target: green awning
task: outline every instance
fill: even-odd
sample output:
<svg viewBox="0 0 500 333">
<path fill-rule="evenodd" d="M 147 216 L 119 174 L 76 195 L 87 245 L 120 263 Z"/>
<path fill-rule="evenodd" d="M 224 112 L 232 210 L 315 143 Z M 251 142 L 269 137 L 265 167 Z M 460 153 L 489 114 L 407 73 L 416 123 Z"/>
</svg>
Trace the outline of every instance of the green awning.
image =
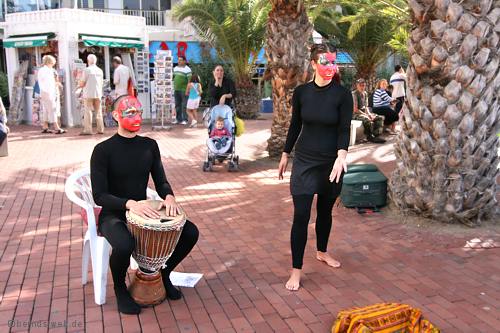
<svg viewBox="0 0 500 333">
<path fill-rule="evenodd" d="M 80 37 L 83 42 L 85 46 L 101 46 L 125 48 L 144 48 L 144 43 L 138 38 L 116 37 L 105 36 L 87 35 L 82 34 Z"/>
<path fill-rule="evenodd" d="M 36 47 L 45 46 L 48 44 L 48 40 L 55 37 L 55 33 L 43 33 L 45 34 L 22 35 L 17 35 L 8 37 L 3 40 L 3 46 L 6 48 L 19 48 Z"/>
</svg>

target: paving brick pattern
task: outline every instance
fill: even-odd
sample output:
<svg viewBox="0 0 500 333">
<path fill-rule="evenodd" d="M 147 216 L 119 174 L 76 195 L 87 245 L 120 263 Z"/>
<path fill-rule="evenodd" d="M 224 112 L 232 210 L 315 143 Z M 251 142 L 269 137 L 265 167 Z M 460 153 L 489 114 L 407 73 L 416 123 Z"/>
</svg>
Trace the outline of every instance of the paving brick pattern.
<svg viewBox="0 0 500 333">
<path fill-rule="evenodd" d="M 138 316 L 119 315 L 109 278 L 107 304 L 98 307 L 94 302 L 91 273 L 86 287 L 81 286 L 81 260 L 83 228 L 78 208 L 67 200 L 64 194 L 64 183 L 68 174 L 87 164 L 94 145 L 114 132 L 108 128 L 104 136 L 80 137 L 76 128 L 63 135 L 42 135 L 35 127 L 15 126 L 9 140 L 10 156 L 0 159 L 0 332 L 164 332 L 329 332 L 338 310 L 385 301 L 409 303 L 422 309 L 426 317 L 445 332 L 500 332 L 500 252 L 499 248 L 474 250 L 462 248 L 473 233 L 499 241 L 497 233 L 482 229 L 471 231 L 455 227 L 456 232 L 441 232 L 401 223 L 401 218 L 387 213 L 363 216 L 342 207 L 336 207 L 329 251 L 344 264 L 341 269 L 331 269 L 314 259 L 315 245 L 314 224 L 311 225 L 305 259 L 303 285 L 299 292 L 289 292 L 283 287 L 291 264 L 289 244 L 292 208 L 287 181 L 277 181 L 277 162 L 267 160 L 264 150 L 270 127 L 270 120 L 247 121 L 247 133 L 236 141 L 242 168 L 240 173 L 228 173 L 225 167 L 217 166 L 213 173 L 202 173 L 200 164 L 205 155 L 206 130 L 177 128 L 167 132 L 143 132 L 159 141 L 168 177 L 174 187 L 178 200 L 202 232 L 198 244 L 178 270 L 204 273 L 204 277 L 195 288 L 183 288 L 185 298 L 146 309 Z M 349 157 L 351 161 L 376 161 L 386 174 L 395 166 L 390 144 L 377 146 L 363 145 L 354 147 Z"/>
</svg>

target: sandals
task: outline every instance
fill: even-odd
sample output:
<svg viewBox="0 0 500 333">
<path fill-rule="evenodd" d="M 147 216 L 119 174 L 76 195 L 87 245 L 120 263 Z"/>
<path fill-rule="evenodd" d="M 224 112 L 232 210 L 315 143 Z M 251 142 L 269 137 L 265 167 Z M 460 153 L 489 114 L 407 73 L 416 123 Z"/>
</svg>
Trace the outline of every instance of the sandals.
<svg viewBox="0 0 500 333">
<path fill-rule="evenodd" d="M 46 134 L 53 133 L 58 134 L 62 134 L 66 133 L 66 130 L 62 129 L 60 129 L 54 132 L 51 130 L 47 128 L 48 129 L 43 129 L 41 132 L 41 133 Z"/>
</svg>

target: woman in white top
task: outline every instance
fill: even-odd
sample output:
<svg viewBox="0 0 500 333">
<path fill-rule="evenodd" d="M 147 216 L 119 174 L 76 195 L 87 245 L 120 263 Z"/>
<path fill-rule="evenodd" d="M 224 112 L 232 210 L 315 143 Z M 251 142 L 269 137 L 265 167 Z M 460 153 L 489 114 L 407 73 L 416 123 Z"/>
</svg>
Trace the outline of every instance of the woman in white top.
<svg viewBox="0 0 500 333">
<path fill-rule="evenodd" d="M 43 67 L 38 72 L 38 82 L 40 89 L 41 118 L 42 124 L 42 133 L 52 133 L 49 129 L 49 124 L 53 124 L 56 134 L 62 134 L 66 132 L 65 130 L 61 129 L 58 123 L 58 118 L 60 114 L 60 109 L 57 104 L 58 102 L 58 86 L 59 84 L 56 78 L 57 74 L 54 68 L 57 59 L 50 55 L 45 55 L 42 59 Z"/>
</svg>

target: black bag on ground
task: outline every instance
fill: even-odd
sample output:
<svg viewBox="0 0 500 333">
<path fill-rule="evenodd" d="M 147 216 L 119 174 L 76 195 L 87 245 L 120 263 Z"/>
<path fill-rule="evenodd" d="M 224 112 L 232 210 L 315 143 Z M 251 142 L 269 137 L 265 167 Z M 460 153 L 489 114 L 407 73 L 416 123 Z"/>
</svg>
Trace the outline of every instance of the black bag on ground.
<svg viewBox="0 0 500 333">
<path fill-rule="evenodd" d="M 4 125 L 5 119 L 4 121 L 4 117 L 0 112 L 0 145 L 2 145 L 4 141 L 7 137 L 7 129 L 5 123 Z"/>
</svg>

